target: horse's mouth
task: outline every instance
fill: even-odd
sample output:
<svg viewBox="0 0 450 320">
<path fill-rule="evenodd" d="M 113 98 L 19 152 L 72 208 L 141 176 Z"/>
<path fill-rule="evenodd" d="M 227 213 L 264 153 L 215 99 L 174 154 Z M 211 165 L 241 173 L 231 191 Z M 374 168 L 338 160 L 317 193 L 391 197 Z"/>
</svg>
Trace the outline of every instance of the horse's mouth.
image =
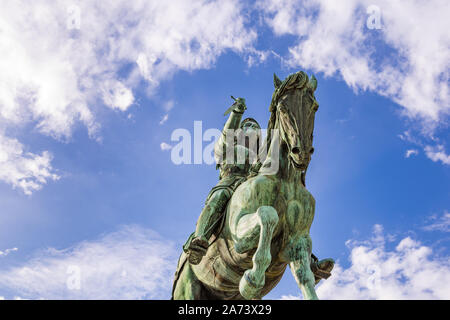
<svg viewBox="0 0 450 320">
<path fill-rule="evenodd" d="M 293 159 L 292 161 L 293 163 L 295 168 L 302 170 L 302 171 L 306 169 L 306 165 L 303 163 L 297 164 L 299 163 L 296 163 Z"/>
</svg>

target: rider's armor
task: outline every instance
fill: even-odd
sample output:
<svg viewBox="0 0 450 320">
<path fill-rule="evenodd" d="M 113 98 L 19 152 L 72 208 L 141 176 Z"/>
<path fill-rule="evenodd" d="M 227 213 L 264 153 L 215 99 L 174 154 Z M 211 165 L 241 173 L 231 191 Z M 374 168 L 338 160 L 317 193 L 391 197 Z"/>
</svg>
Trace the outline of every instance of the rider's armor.
<svg viewBox="0 0 450 320">
<path fill-rule="evenodd" d="M 232 111 L 219 139 L 215 145 L 214 154 L 220 173 L 220 180 L 216 186 L 211 189 L 205 202 L 205 205 L 197 223 L 196 231 L 192 233 L 188 240 L 183 247 L 184 251 L 188 254 L 189 261 L 193 264 L 197 264 L 203 254 L 199 254 L 191 249 L 193 243 L 205 251 L 214 239 L 214 234 L 220 232 L 227 203 L 238 186 L 246 179 L 250 172 L 253 165 L 248 159 L 256 159 L 256 151 L 249 150 L 246 146 L 236 143 L 236 137 L 228 137 L 227 134 L 233 133 L 245 123 L 252 121 L 259 130 L 259 126 L 254 119 L 246 119 L 241 123 L 242 114 L 245 109 L 245 99 L 238 99 L 234 105 L 237 105 Z M 234 155 L 230 160 L 229 152 L 231 147 Z M 239 155 L 243 156 L 243 161 L 239 161 Z M 234 145 L 229 145 L 231 140 Z"/>
</svg>

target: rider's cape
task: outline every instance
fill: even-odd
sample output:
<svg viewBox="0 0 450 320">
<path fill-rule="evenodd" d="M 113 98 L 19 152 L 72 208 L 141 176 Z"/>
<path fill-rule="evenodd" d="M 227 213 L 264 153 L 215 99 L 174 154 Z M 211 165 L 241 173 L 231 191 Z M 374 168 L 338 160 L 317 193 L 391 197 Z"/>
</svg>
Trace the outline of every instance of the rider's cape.
<svg viewBox="0 0 450 320">
<path fill-rule="evenodd" d="M 215 187 L 213 187 L 209 193 L 205 202 L 206 203 L 208 202 L 212 194 L 218 190 L 227 190 L 229 194 L 229 199 L 240 184 L 246 180 L 246 176 L 242 175 L 237 172 L 233 172 L 233 173 L 225 176 L 221 179 Z M 209 243 L 212 244 L 216 240 L 217 236 L 221 232 L 225 219 L 226 206 L 223 212 L 212 227 L 213 232 L 211 238 L 210 236 Z M 187 260 L 187 255 L 184 250 L 183 250 L 178 262 L 177 268 L 175 274 L 173 285 L 172 294 L 172 298 L 180 274 Z M 192 233 L 186 243 L 188 243 L 193 239 L 194 233 Z"/>
</svg>

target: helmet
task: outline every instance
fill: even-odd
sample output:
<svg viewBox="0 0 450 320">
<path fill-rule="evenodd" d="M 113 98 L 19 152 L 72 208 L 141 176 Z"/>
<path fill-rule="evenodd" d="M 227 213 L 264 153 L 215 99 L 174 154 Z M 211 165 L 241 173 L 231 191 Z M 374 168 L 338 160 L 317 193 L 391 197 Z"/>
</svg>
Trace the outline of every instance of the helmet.
<svg viewBox="0 0 450 320">
<path fill-rule="evenodd" d="M 244 124 L 248 122 L 252 122 L 256 124 L 258 128 L 258 129 L 262 129 L 261 128 L 259 124 L 255 119 L 251 118 L 247 118 L 243 120 L 240 125 L 240 128 L 243 128 Z"/>
</svg>

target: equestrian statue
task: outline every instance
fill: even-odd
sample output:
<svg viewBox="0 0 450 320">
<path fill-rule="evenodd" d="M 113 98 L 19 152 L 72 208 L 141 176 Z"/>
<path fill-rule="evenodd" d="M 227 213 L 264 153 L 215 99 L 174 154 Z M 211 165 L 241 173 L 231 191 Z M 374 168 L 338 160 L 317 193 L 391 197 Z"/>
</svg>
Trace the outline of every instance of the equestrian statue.
<svg viewBox="0 0 450 320">
<path fill-rule="evenodd" d="M 334 259 L 318 260 L 312 253 L 312 243 L 309 233 L 314 216 L 315 200 L 304 184 L 313 149 L 314 118 L 319 106 L 314 95 L 317 85 L 316 77 L 309 78 L 305 72 L 301 71 L 290 75 L 283 82 L 274 74 L 274 91 L 269 109 L 270 115 L 265 143 L 261 141 L 261 129 L 257 121 L 251 118 L 241 119 L 246 109 L 245 99 L 232 97 L 235 101 L 225 114 L 230 114 L 220 137 L 216 143 L 214 153 L 220 174 L 218 184 L 210 191 L 197 223 L 196 228 L 183 247 L 183 251 L 179 259 L 172 291 L 172 299 L 180 300 L 203 299 L 226 300 L 261 299 L 280 281 L 288 264 L 305 299 L 318 299 L 314 286 L 321 280 L 330 277 L 334 264 Z"/>
</svg>

